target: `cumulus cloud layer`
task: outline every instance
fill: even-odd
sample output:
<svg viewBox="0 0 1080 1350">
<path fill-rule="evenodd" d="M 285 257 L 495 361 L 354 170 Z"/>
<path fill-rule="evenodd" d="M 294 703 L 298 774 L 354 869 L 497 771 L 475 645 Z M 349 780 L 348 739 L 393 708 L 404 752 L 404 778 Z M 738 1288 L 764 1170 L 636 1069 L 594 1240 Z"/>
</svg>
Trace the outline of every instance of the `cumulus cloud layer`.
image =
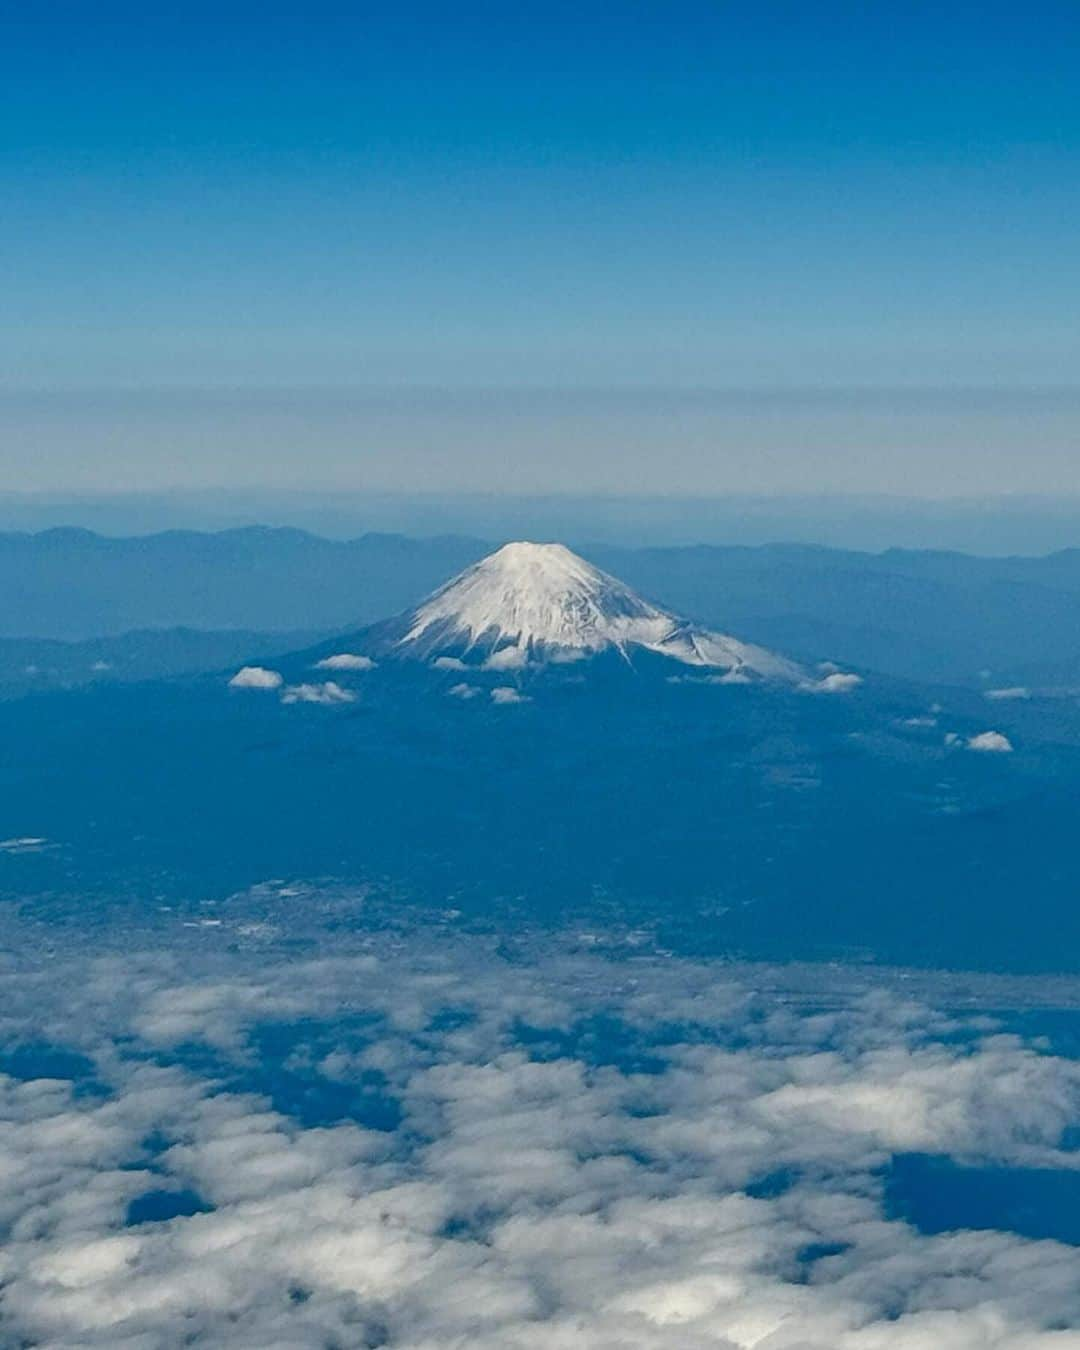
<svg viewBox="0 0 1080 1350">
<path fill-rule="evenodd" d="M 1061 1139 L 1080 1114 L 1080 1069 L 979 1022 L 962 1023 L 880 993 L 818 1012 L 757 996 L 719 968 L 572 955 L 503 963 L 480 938 L 443 950 L 419 939 L 304 963 L 242 953 L 230 955 L 176 962 L 151 954 L 0 971 L 4 1044 L 65 1044 L 66 1059 L 0 1079 L 0 1207 L 7 1237 L 0 1262 L 12 1343 L 122 1347 L 267 1347 L 384 1346 L 437 1350 L 1077 1350 L 1080 1319 L 1080 1268 L 1073 1248 L 990 1231 L 925 1236 L 885 1213 L 879 1172 L 893 1153 L 915 1151 L 1038 1167 L 1077 1168 Z M 146 1195 L 198 1198 L 197 1211 L 146 1218 Z M 371 1093 L 394 1103 L 399 1115 L 372 1126 Z"/>
</svg>

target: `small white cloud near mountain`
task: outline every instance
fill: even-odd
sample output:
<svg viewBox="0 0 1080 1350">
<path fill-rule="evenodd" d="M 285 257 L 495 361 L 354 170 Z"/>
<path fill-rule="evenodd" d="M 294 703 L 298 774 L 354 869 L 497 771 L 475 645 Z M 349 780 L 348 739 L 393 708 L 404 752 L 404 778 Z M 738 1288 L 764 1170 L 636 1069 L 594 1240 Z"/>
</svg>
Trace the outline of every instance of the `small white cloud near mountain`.
<svg viewBox="0 0 1080 1350">
<path fill-rule="evenodd" d="M 490 697 L 492 702 L 497 705 L 510 705 L 523 703 L 531 701 L 528 696 L 523 694 L 512 686 L 497 686 L 490 691 Z"/>
<path fill-rule="evenodd" d="M 338 671 L 352 671 L 359 672 L 368 671 L 374 668 L 376 663 L 367 655 L 344 652 L 331 655 L 315 663 L 315 669 Z"/>
<path fill-rule="evenodd" d="M 286 704 L 307 703 L 328 706 L 338 705 L 355 701 L 356 695 L 332 680 L 321 683 L 304 683 L 284 688 L 281 695 L 281 701 Z"/>
<path fill-rule="evenodd" d="M 995 730 L 989 730 L 970 737 L 967 741 L 967 749 L 978 752 L 987 753 L 1011 753 L 1014 748 L 1007 736 Z"/>
<path fill-rule="evenodd" d="M 857 674 L 834 671 L 815 681 L 809 682 L 805 687 L 811 692 L 829 694 L 841 694 L 851 692 L 862 684 L 862 678 Z"/>
<path fill-rule="evenodd" d="M 280 688 L 284 682 L 283 676 L 279 672 L 258 666 L 244 666 L 229 681 L 229 687 L 239 689 L 272 690 Z"/>
</svg>

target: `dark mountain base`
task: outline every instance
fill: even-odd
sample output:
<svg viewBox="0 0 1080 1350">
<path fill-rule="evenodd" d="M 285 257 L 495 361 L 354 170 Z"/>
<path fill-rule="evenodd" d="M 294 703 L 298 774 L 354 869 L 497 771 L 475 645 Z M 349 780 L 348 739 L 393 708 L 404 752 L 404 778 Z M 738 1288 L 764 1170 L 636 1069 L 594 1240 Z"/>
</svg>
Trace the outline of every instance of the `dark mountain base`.
<svg viewBox="0 0 1080 1350">
<path fill-rule="evenodd" d="M 917 709 L 908 693 L 870 689 L 842 697 L 668 681 L 652 669 L 631 671 L 615 659 L 594 663 L 586 685 L 571 667 L 526 687 L 530 703 L 496 707 L 485 690 L 469 702 L 447 694 L 461 674 L 389 666 L 356 678 L 357 702 L 342 707 L 283 705 L 275 693 L 225 690 L 222 681 L 117 687 L 23 700 L 0 708 L 0 819 L 7 837 L 45 837 L 47 845 L 0 850 L 0 889 L 62 908 L 70 895 L 106 920 L 113 905 L 179 903 L 223 896 L 269 878 L 333 878 L 373 883 L 405 905 L 453 907 L 480 921 L 485 915 L 588 925 L 644 925 L 677 950 L 775 960 L 866 959 L 894 964 L 1032 971 L 1080 969 L 1080 855 L 1075 847 L 1080 754 L 1037 742 L 1000 756 L 943 747 L 944 728 L 983 730 L 960 714 L 930 729 L 901 725 Z"/>
</svg>

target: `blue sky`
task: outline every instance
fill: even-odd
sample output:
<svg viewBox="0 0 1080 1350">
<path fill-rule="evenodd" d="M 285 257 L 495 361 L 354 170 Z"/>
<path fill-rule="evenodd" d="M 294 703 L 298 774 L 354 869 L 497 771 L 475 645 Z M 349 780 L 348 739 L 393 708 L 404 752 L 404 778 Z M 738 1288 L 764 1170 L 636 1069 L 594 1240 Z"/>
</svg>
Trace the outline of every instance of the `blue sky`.
<svg viewBox="0 0 1080 1350">
<path fill-rule="evenodd" d="M 9 20 L 0 104 L 4 199 L 0 362 L 8 391 L 187 388 L 226 387 L 591 388 L 600 390 L 894 388 L 1026 388 L 1075 384 L 1078 281 L 1080 19 L 1072 5 L 643 4 L 338 6 L 56 6 Z M 191 453 L 173 401 L 145 455 L 155 485 L 165 473 L 159 455 Z M 30 434 L 14 419 L 32 486 L 53 432 Z M 961 404 L 969 441 L 995 418 L 975 394 Z M 460 447 L 464 486 L 471 487 L 467 421 L 445 447 Z M 850 431 L 880 457 L 873 427 L 853 411 Z M 356 465 L 327 443 L 323 477 Z M 778 415 L 777 454 L 799 426 Z M 342 438 L 363 453 L 363 425 Z M 701 486 L 724 488 L 722 464 Z"/>
</svg>

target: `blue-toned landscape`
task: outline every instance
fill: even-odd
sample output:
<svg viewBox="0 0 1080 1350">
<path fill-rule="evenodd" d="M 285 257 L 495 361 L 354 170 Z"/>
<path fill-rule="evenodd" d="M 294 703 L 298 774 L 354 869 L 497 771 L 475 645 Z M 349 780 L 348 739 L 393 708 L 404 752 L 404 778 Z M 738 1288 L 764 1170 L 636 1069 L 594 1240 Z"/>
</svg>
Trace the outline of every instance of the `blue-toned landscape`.
<svg viewBox="0 0 1080 1350">
<path fill-rule="evenodd" d="M 491 552 L 400 615 L 298 647 L 266 637 L 226 667 L 149 677 L 110 668 L 35 691 L 14 685 L 0 708 L 4 736 L 2 868 L 6 1094 L 12 1164 L 29 1179 L 10 1193 L 7 1316 L 27 1344 L 101 1344 L 229 1341 L 305 1345 L 821 1345 L 1011 1344 L 1023 1325 L 1058 1342 L 1073 1315 L 1080 1082 L 1074 805 L 1080 782 L 1074 700 L 1063 688 L 995 686 L 983 671 L 955 684 L 918 682 L 906 674 L 784 656 L 665 610 L 563 546 L 514 543 Z"/>
<path fill-rule="evenodd" d="M 644 3 L 509 6 L 57 3 L 5 16 L 0 109 L 0 1350 L 1080 1350 L 1080 253 L 1080 26 L 1074 4 Z"/>
</svg>

